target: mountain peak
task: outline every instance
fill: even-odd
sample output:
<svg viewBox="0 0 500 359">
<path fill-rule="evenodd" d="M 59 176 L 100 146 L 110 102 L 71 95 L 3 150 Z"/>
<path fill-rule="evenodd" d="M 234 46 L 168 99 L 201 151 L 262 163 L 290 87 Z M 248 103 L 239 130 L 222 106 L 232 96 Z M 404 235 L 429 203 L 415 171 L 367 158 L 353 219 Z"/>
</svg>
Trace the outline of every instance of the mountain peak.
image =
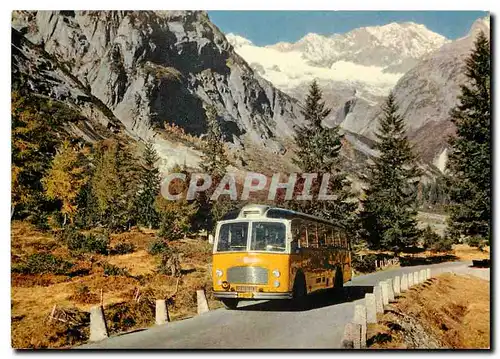
<svg viewBox="0 0 500 359">
<path fill-rule="evenodd" d="M 252 45 L 254 44 L 249 40 L 239 35 L 233 33 L 229 33 L 225 35 L 227 40 L 234 48 L 238 48 L 243 46 Z"/>
<path fill-rule="evenodd" d="M 480 18 L 475 21 L 471 27 L 471 28 L 468 35 L 471 36 L 475 37 L 476 36 L 478 32 L 483 31 L 487 37 L 489 37 L 490 29 L 490 16 L 485 16 L 487 17 Z"/>
</svg>

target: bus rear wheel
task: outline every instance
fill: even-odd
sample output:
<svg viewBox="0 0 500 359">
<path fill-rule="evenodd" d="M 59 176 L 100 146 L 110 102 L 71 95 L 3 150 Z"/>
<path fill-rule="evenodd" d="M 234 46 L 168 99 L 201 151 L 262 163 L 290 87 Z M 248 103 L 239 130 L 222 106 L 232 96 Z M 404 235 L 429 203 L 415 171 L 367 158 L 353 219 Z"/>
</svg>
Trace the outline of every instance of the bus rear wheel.
<svg viewBox="0 0 500 359">
<path fill-rule="evenodd" d="M 225 299 L 221 299 L 221 301 L 226 309 L 228 309 L 232 310 L 237 308 L 238 303 L 238 299 L 230 298 L 223 298 Z"/>
</svg>

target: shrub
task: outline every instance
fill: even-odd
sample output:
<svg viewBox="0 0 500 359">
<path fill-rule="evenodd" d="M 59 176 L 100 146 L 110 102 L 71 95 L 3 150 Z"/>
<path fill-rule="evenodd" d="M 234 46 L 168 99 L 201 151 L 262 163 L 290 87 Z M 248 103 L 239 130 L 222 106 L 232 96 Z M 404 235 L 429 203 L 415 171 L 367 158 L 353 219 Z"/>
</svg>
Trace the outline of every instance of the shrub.
<svg viewBox="0 0 500 359">
<path fill-rule="evenodd" d="M 41 274 L 46 273 L 61 274 L 65 275 L 73 267 L 73 263 L 72 263 L 48 253 L 40 252 L 42 253 L 35 253 L 30 255 L 25 262 L 17 265 L 12 268 L 13 273 L 14 272 L 26 274 Z"/>
<path fill-rule="evenodd" d="M 442 237 L 433 231 L 429 225 L 422 231 L 423 243 L 424 248 L 428 249 L 433 252 L 444 252 L 448 251 L 452 249 L 453 240 L 449 236 Z"/>
<path fill-rule="evenodd" d="M 64 230 L 61 235 L 64 242 L 70 250 L 75 251 L 81 253 L 95 253 L 107 255 L 109 251 L 109 235 L 106 233 L 98 233 L 94 234 L 92 233 L 85 235 L 79 232 L 71 227 Z"/>
<path fill-rule="evenodd" d="M 364 255 L 362 259 L 358 256 L 354 256 L 352 259 L 352 266 L 355 271 L 362 273 L 368 273 L 373 272 L 376 270 L 375 261 L 377 258 L 377 256 L 373 254 L 367 254 L 369 255 Z"/>
<path fill-rule="evenodd" d="M 132 243 L 124 242 L 120 242 L 116 244 L 111 251 L 112 254 L 117 254 L 121 255 L 122 254 L 126 254 L 134 252 L 136 248 L 135 247 Z"/>
<path fill-rule="evenodd" d="M 155 303 L 152 301 L 143 299 L 138 302 L 134 301 L 113 304 L 106 308 L 105 315 L 106 323 L 107 323 L 110 334 L 122 333 L 122 332 L 136 328 L 144 327 L 148 327 L 154 324 L 155 316 Z"/>
<path fill-rule="evenodd" d="M 148 253 L 152 255 L 155 255 L 165 253 L 169 251 L 169 247 L 166 241 L 160 238 L 157 238 L 151 242 L 148 246 Z"/>
<path fill-rule="evenodd" d="M 104 262 L 102 266 L 103 266 L 105 276 L 121 276 L 119 275 L 127 276 L 129 272 L 125 269 L 109 263 L 108 262 Z"/>
<path fill-rule="evenodd" d="M 472 247 L 476 247 L 482 250 L 482 248 L 486 246 L 488 244 L 488 240 L 483 238 L 479 236 L 473 236 L 467 238 L 467 244 Z"/>
</svg>

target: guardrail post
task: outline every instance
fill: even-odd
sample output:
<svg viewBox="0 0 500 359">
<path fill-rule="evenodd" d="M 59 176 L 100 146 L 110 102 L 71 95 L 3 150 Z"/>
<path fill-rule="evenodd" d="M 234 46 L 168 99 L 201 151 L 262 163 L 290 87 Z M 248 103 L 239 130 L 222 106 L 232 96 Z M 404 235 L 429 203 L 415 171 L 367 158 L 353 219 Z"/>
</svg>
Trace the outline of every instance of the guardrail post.
<svg viewBox="0 0 500 359">
<path fill-rule="evenodd" d="M 390 278 L 386 280 L 388 289 L 388 298 L 389 302 L 391 302 L 395 301 L 395 297 L 393 287 L 393 280 Z"/>
<path fill-rule="evenodd" d="M 431 269 L 429 268 L 426 269 L 427 279 L 430 279 L 431 277 Z"/>
<path fill-rule="evenodd" d="M 407 276 L 408 278 L 408 289 L 410 289 L 414 284 L 414 277 L 412 271 L 410 274 L 409 272 Z"/>
<path fill-rule="evenodd" d="M 416 272 L 413 273 L 413 276 L 414 284 L 417 285 L 420 283 L 419 279 L 419 275 L 417 270 Z"/>
<path fill-rule="evenodd" d="M 89 341 L 92 342 L 100 341 L 104 339 L 108 338 L 108 332 L 104 314 L 103 307 L 99 305 L 100 306 L 95 306 L 90 308 L 90 336 Z"/>
<path fill-rule="evenodd" d="M 345 325 L 344 332 L 341 344 L 342 349 L 361 349 L 361 326 L 362 325 L 350 322 Z"/>
<path fill-rule="evenodd" d="M 155 323 L 158 325 L 162 325 L 167 323 L 169 319 L 168 316 L 168 309 L 167 307 L 166 300 L 162 299 L 158 299 L 160 300 L 156 300 L 155 311 Z"/>
<path fill-rule="evenodd" d="M 196 291 L 197 295 L 197 312 L 198 314 L 202 314 L 205 313 L 209 311 L 208 303 L 205 295 L 205 291 L 202 289 Z"/>
<path fill-rule="evenodd" d="M 406 273 L 402 275 L 401 280 L 401 292 L 406 292 L 404 291 L 408 290 L 408 276 Z"/>
<path fill-rule="evenodd" d="M 423 269 L 419 271 L 419 281 L 420 283 L 424 283 L 426 279 L 425 276 L 426 271 Z"/>
<path fill-rule="evenodd" d="M 401 284 L 401 280 L 400 276 L 395 276 L 394 279 L 393 283 L 394 293 L 395 295 L 399 295 L 401 292 L 401 288 L 400 290 Z"/>
<path fill-rule="evenodd" d="M 366 293 L 365 296 L 366 317 L 366 319 L 367 324 L 370 323 L 376 323 L 377 321 L 376 313 L 377 313 L 375 294 L 371 293 Z"/>
<path fill-rule="evenodd" d="M 383 281 L 384 282 L 380 282 L 381 291 L 382 295 L 382 302 L 384 306 L 389 304 L 388 287 L 388 286 L 387 282 Z"/>
<path fill-rule="evenodd" d="M 382 295 L 381 288 L 380 284 L 377 284 L 374 288 L 373 293 L 375 297 L 376 311 L 378 313 L 382 313 L 384 312 Z"/>
<path fill-rule="evenodd" d="M 355 305 L 355 309 L 353 322 L 357 324 L 361 325 L 361 334 L 360 347 L 362 348 L 366 348 L 367 325 L 366 311 L 366 307 L 363 305 Z"/>
</svg>

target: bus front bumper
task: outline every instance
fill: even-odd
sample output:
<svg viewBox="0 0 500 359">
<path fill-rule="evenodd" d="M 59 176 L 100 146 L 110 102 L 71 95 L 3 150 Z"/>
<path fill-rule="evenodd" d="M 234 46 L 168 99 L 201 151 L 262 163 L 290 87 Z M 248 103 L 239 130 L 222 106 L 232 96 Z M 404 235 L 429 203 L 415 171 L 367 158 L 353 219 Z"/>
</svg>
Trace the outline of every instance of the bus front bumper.
<svg viewBox="0 0 500 359">
<path fill-rule="evenodd" d="M 224 298 L 245 299 L 262 300 L 283 299 L 292 299 L 292 292 L 270 293 L 263 292 L 243 293 L 223 291 L 214 291 L 213 293 L 214 297 L 219 298 Z"/>
</svg>

